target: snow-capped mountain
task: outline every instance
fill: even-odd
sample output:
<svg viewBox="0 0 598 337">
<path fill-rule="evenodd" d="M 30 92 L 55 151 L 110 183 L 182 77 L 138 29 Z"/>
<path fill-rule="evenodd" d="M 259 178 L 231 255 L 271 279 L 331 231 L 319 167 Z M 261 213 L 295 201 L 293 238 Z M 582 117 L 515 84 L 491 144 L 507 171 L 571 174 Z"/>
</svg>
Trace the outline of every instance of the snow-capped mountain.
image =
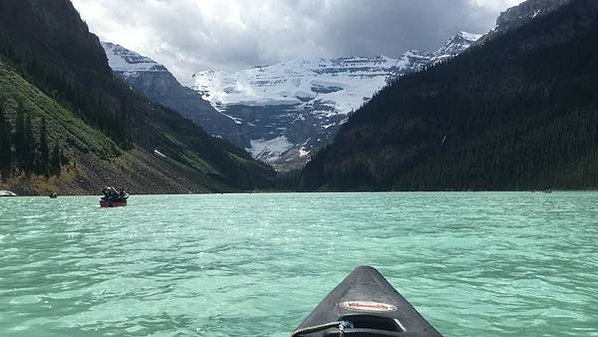
<svg viewBox="0 0 598 337">
<path fill-rule="evenodd" d="M 434 53 L 432 63 L 437 63 L 442 61 L 456 56 L 460 54 L 464 51 L 469 48 L 477 42 L 482 36 L 478 34 L 473 34 L 465 32 L 460 32 L 448 41 L 444 46 Z"/>
<path fill-rule="evenodd" d="M 127 77 L 134 76 L 138 76 L 142 73 L 149 72 L 169 72 L 166 68 L 149 58 L 129 50 L 119 45 L 108 42 L 101 42 L 108 58 L 109 64 L 113 71 Z"/>
<path fill-rule="evenodd" d="M 403 75 L 421 70 L 428 66 L 455 56 L 467 49 L 482 36 L 461 32 L 447 42 L 442 48 L 435 52 L 409 51 L 397 59 L 382 56 L 374 57 L 346 57 L 331 59 L 300 59 L 274 65 L 257 67 L 233 73 L 218 71 L 205 71 L 194 75 L 195 89 L 220 112 L 232 118 L 239 126 L 245 142 L 240 144 L 256 157 L 270 163 L 279 170 L 287 170 L 301 167 L 317 149 L 329 142 L 349 116 L 392 80 Z"/>
<path fill-rule="evenodd" d="M 235 136 L 240 134 L 238 125 L 231 119 L 219 113 L 195 91 L 180 84 L 167 68 L 151 59 L 113 43 L 103 42 L 103 46 L 110 65 L 114 73 L 126 80 L 132 87 L 146 95 L 152 101 L 173 109 L 200 125 L 211 134 L 219 136 L 224 134 L 228 135 L 233 142 L 240 143 L 242 139 L 236 139 Z"/>
<path fill-rule="evenodd" d="M 377 90 L 386 83 L 387 77 L 401 70 L 403 66 L 399 60 L 382 56 L 374 58 L 351 57 L 332 59 L 295 60 L 288 62 L 245 70 L 231 74 L 213 71 L 203 72 L 195 75 L 195 90 L 204 93 L 204 98 L 210 101 L 214 107 L 221 111 L 226 111 L 230 105 L 262 106 L 295 105 L 301 108 L 313 105 L 316 100 L 324 104 L 313 111 L 324 115 L 339 114 L 347 114 L 364 102 L 364 93 L 370 93 Z"/>
<path fill-rule="evenodd" d="M 495 29 L 483 36 L 462 32 L 453 37 L 441 48 L 435 52 L 411 50 L 396 59 L 383 56 L 375 57 L 346 57 L 331 59 L 311 59 L 297 60 L 230 73 L 219 71 L 205 71 L 194 75 L 194 90 L 182 86 L 166 68 L 153 60 L 114 44 L 108 43 L 103 44 L 113 70 L 153 101 L 172 108 L 201 125 L 209 132 L 248 150 L 255 157 L 270 163 L 279 170 L 299 168 L 321 147 L 331 140 L 348 117 L 390 81 L 404 75 L 422 70 L 431 65 L 454 57 L 473 45 L 480 44 L 496 35 L 517 27 L 538 16 L 545 15 L 566 4 L 572 0 L 528 0 L 500 14 Z"/>
</svg>

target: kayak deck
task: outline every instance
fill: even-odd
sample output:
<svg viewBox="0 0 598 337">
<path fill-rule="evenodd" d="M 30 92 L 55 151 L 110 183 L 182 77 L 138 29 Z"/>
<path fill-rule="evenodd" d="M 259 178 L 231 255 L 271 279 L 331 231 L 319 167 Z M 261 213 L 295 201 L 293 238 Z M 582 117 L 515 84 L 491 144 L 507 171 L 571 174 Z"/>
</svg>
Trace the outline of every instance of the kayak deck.
<svg viewBox="0 0 598 337">
<path fill-rule="evenodd" d="M 357 268 L 326 297 L 296 330 L 292 337 L 336 337 L 340 336 L 353 337 L 442 337 L 415 309 L 405 298 L 396 291 L 376 269 L 366 266 Z"/>
</svg>

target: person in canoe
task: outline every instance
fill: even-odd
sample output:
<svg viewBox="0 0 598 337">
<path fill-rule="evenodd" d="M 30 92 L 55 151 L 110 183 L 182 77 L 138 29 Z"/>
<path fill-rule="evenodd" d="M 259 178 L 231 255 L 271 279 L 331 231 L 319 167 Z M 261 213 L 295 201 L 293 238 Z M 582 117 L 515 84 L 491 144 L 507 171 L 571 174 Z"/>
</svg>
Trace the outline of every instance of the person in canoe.
<svg viewBox="0 0 598 337">
<path fill-rule="evenodd" d="M 129 195 L 124 189 L 119 192 L 113 187 L 105 187 L 103 191 L 104 197 L 101 198 L 100 202 L 100 206 L 104 208 L 119 207 L 126 206 Z"/>
</svg>

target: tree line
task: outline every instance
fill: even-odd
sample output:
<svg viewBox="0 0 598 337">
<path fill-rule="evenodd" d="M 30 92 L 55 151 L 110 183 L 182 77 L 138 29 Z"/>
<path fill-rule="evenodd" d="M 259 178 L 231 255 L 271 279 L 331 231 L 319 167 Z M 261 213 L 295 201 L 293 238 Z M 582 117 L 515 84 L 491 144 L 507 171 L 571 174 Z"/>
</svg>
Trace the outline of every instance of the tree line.
<svg viewBox="0 0 598 337">
<path fill-rule="evenodd" d="M 34 174 L 40 176 L 61 176 L 61 167 L 66 160 L 58 140 L 50 145 L 48 123 L 46 117 L 41 117 L 37 122 L 33 120 L 32 113 L 26 109 L 22 102 L 17 103 L 16 112 L 11 120 L 5 99 L 0 99 L 0 176 L 5 180 L 15 176 L 25 175 L 29 177 Z"/>
</svg>

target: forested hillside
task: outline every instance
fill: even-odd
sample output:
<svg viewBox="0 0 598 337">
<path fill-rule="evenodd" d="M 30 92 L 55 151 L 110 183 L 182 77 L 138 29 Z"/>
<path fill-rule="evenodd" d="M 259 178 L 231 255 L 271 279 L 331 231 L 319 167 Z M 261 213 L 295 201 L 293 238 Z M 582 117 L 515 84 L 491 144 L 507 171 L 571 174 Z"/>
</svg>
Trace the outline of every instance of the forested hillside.
<svg viewBox="0 0 598 337">
<path fill-rule="evenodd" d="M 490 190 L 565 189 L 598 189 L 598 59 L 598 2 L 591 0 L 575 0 L 553 13 L 536 19 L 524 26 L 496 37 L 452 60 L 416 74 L 405 77 L 383 90 L 353 117 L 343 128 L 332 144 L 316 156 L 307 166 L 301 176 L 300 188 L 307 190 L 357 190 L 362 189 L 393 190 Z"/>
<path fill-rule="evenodd" d="M 0 150 L 4 185 L 35 181 L 37 176 L 56 177 L 64 173 L 64 167 L 71 167 L 69 181 L 57 180 L 56 186 L 69 185 L 75 191 L 83 193 L 93 191 L 100 187 L 93 184 L 109 183 L 133 186 L 134 192 L 155 193 L 248 190 L 269 187 L 273 172 L 269 167 L 254 161 L 243 151 L 210 136 L 194 124 L 173 111 L 151 103 L 113 75 L 97 36 L 91 35 L 69 0 L 7 0 L 0 2 Z M 27 193 L 44 190 L 35 185 Z"/>
</svg>

